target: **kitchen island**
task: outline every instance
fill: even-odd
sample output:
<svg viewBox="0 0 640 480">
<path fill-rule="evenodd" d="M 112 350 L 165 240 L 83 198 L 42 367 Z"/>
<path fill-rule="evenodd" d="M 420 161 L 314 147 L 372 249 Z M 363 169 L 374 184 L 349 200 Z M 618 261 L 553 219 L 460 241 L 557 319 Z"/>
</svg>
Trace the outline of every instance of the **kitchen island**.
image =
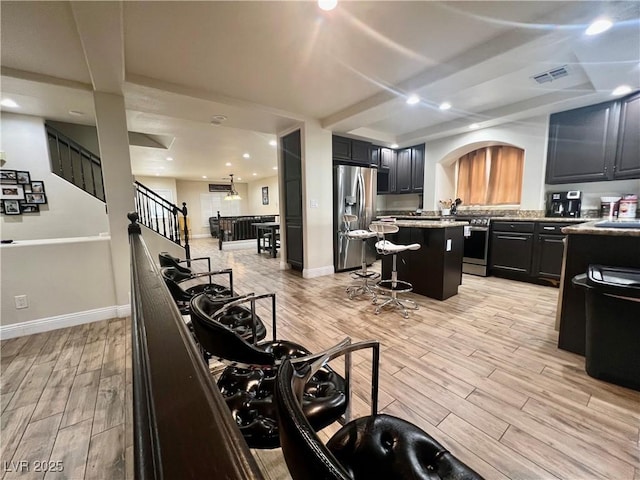
<svg viewBox="0 0 640 480">
<path fill-rule="evenodd" d="M 597 225 L 603 221 L 599 220 L 563 228 L 561 232 L 567 235 L 562 271 L 556 322 L 556 326 L 559 330 L 558 347 L 581 355 L 585 355 L 585 327 L 586 323 L 585 296 L 584 290 L 573 286 L 571 282 L 574 276 L 586 272 L 588 265 L 593 264 L 634 268 L 640 268 L 640 228 L 604 228 Z"/>
<path fill-rule="evenodd" d="M 416 243 L 422 245 L 419 250 L 402 252 L 398 257 L 397 267 L 399 280 L 410 282 L 413 286 L 413 292 L 435 299 L 444 300 L 457 294 L 462 277 L 463 237 L 463 231 L 468 222 L 425 220 L 416 218 L 416 220 L 398 220 L 394 223 L 400 228 L 397 233 L 386 236 L 387 240 L 399 244 L 409 244 Z M 382 278 L 387 279 L 391 277 L 392 264 L 392 255 L 382 257 Z"/>
</svg>

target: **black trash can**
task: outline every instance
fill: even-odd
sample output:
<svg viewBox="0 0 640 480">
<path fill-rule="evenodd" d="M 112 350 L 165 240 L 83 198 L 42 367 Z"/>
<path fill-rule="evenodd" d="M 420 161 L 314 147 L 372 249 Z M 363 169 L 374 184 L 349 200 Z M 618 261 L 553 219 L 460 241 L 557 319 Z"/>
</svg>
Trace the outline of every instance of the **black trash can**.
<svg viewBox="0 0 640 480">
<path fill-rule="evenodd" d="M 590 376 L 640 391 L 640 269 L 634 269 L 596 265 L 589 265 L 587 272 L 572 279 L 572 283 L 586 290 L 585 297 L 586 323 L 585 354 L 586 371 Z"/>
</svg>

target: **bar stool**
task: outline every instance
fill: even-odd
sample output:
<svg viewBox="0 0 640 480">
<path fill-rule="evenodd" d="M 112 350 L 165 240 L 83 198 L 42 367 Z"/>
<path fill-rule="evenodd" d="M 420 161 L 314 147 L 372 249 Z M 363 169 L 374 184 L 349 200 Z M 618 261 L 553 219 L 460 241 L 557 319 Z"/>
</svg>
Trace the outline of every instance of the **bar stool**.
<svg viewBox="0 0 640 480">
<path fill-rule="evenodd" d="M 357 215 L 346 214 L 342 216 L 345 226 L 345 230 L 343 234 L 347 237 L 349 241 L 354 240 L 361 240 L 361 269 L 350 273 L 352 278 L 359 282 L 348 287 L 346 291 L 350 299 L 354 299 L 356 296 L 365 295 L 370 295 L 375 301 L 376 295 L 373 285 L 368 284 L 370 280 L 374 280 L 380 277 L 379 273 L 367 270 L 366 255 L 366 243 L 368 239 L 376 236 L 376 233 L 369 230 L 350 230 L 350 224 L 358 219 Z"/>
<path fill-rule="evenodd" d="M 392 308 L 400 309 L 404 318 L 408 318 L 407 308 L 418 310 L 418 306 L 415 301 L 407 299 L 400 300 L 397 296 L 400 293 L 406 293 L 412 291 L 413 286 L 409 282 L 398 280 L 397 275 L 397 254 L 409 250 L 417 250 L 421 248 L 420 244 L 401 245 L 395 244 L 385 239 L 385 235 L 398 232 L 399 228 L 397 225 L 387 223 L 379 222 L 370 225 L 370 230 L 376 233 L 378 240 L 375 245 L 378 253 L 382 255 L 392 255 L 392 270 L 391 279 L 383 280 L 379 281 L 376 285 L 377 289 L 383 293 L 379 295 L 388 299 L 376 307 L 375 314 L 379 314 L 382 308 L 389 306 Z M 377 305 L 379 299 L 375 298 L 372 304 Z"/>
</svg>

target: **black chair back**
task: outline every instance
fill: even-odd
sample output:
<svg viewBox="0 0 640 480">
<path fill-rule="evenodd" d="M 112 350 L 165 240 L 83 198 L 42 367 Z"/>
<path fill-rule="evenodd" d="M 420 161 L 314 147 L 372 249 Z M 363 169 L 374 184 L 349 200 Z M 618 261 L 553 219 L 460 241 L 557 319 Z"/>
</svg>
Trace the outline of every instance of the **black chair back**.
<svg viewBox="0 0 640 480">
<path fill-rule="evenodd" d="M 276 359 L 274 355 L 253 345 L 237 334 L 231 329 L 218 321 L 211 318 L 207 312 L 211 310 L 211 299 L 206 299 L 207 295 L 196 295 L 191 300 L 190 307 L 192 324 L 197 338 L 202 347 L 213 356 L 224 359 L 229 362 L 235 362 L 239 364 L 270 367 L 274 366 Z"/>
<path fill-rule="evenodd" d="M 290 360 L 285 360 L 280 367 L 276 380 L 275 391 L 276 403 L 280 433 L 280 442 L 290 474 L 294 480 L 302 479 L 315 480 L 351 480 L 352 478 L 314 432 L 305 416 L 301 407 L 302 397 L 305 384 L 309 376 L 310 365 L 306 364 L 300 367 L 299 372 L 294 368 Z"/>
</svg>

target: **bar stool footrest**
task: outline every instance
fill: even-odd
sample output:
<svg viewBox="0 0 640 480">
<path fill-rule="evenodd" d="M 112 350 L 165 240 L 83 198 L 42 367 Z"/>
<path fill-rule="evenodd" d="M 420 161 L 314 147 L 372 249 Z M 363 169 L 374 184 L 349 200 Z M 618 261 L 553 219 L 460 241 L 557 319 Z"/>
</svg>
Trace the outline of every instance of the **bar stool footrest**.
<svg viewBox="0 0 640 480">
<path fill-rule="evenodd" d="M 365 279 L 372 280 L 376 279 L 380 277 L 380 274 L 377 272 L 369 271 L 363 272 L 362 270 L 359 270 L 351 272 L 351 277 L 354 279 Z"/>
<path fill-rule="evenodd" d="M 394 281 L 392 280 L 382 280 L 377 283 L 376 286 L 379 290 L 398 293 L 404 293 L 411 292 L 413 288 L 411 283 L 399 280 Z M 393 285 L 395 282 L 395 286 Z"/>
</svg>

